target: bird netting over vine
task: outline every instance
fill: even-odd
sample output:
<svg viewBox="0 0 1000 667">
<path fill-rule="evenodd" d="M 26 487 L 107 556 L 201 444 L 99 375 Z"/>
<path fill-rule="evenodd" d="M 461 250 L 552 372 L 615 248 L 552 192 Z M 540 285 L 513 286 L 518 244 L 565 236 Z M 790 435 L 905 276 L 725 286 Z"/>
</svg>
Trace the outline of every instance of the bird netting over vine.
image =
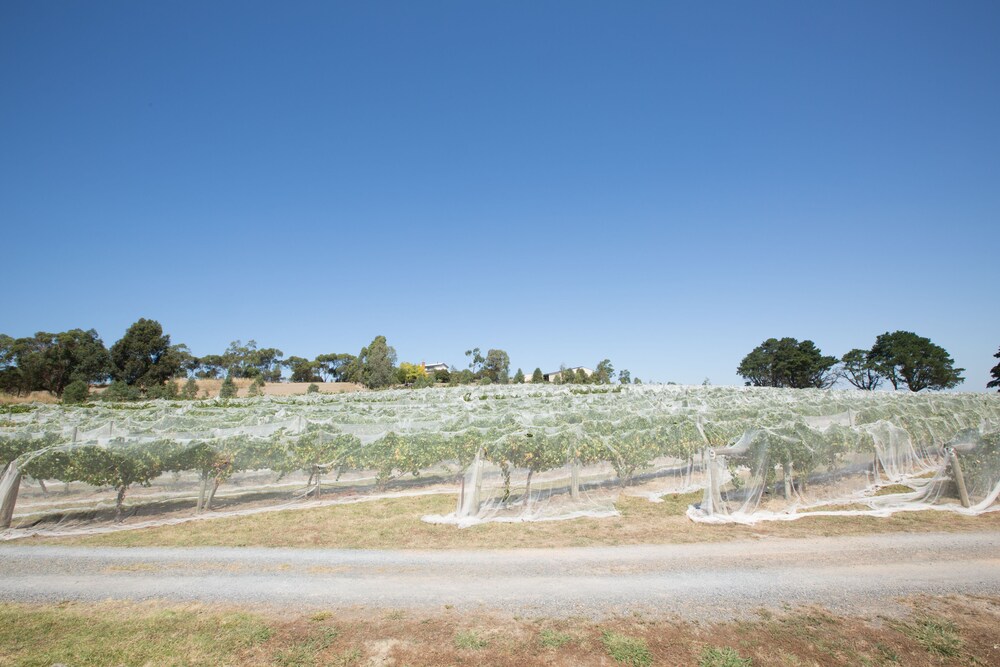
<svg viewBox="0 0 1000 667">
<path fill-rule="evenodd" d="M 793 518 L 818 512 L 883 514 L 901 510 L 933 508 L 972 513 L 995 510 L 1000 480 L 1000 397 L 980 394 L 940 394 L 663 386 L 515 386 L 436 388 L 331 395 L 79 406 L 40 405 L 0 407 L 0 526 L 10 525 L 3 536 L 121 529 L 220 516 L 350 502 L 409 494 L 452 494 L 454 512 L 424 517 L 426 521 L 464 526 L 491 521 L 526 521 L 612 516 L 620 493 L 657 500 L 667 494 L 692 494 L 691 519 L 711 522 Z"/>
</svg>

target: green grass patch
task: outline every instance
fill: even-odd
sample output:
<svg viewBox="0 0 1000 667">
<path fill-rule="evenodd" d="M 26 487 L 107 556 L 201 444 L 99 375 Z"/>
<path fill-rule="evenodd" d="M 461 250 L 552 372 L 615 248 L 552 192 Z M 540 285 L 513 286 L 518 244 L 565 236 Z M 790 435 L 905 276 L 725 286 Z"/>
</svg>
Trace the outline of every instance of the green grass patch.
<svg viewBox="0 0 1000 667">
<path fill-rule="evenodd" d="M 479 650 L 487 647 L 489 643 L 485 638 L 480 637 L 476 631 L 472 630 L 470 631 L 461 631 L 457 633 L 454 638 L 454 644 L 456 648 L 470 650 Z"/>
<path fill-rule="evenodd" d="M 329 648 L 335 641 L 339 633 L 335 627 L 321 627 L 310 633 L 308 637 L 297 642 L 292 646 L 276 655 L 276 663 L 282 667 L 314 667 L 317 663 L 317 654 Z"/>
<path fill-rule="evenodd" d="M 701 653 L 698 664 L 699 667 L 752 667 L 752 661 L 748 658 L 744 658 L 734 649 L 727 647 L 706 647 Z"/>
<path fill-rule="evenodd" d="M 231 664 L 234 656 L 263 644 L 272 636 L 272 629 L 259 616 L 243 613 L 220 614 L 201 610 L 147 610 L 118 605 L 96 614 L 94 605 L 63 604 L 36 608 L 8 605 L 0 606 L 0 663 L 45 667 L 55 664 L 80 665 L 158 665 Z"/>
<path fill-rule="evenodd" d="M 963 642 L 957 632 L 957 628 L 953 622 L 925 617 L 910 623 L 902 623 L 897 625 L 898 630 L 914 640 L 929 652 L 936 655 L 946 657 L 955 657 L 959 655 Z"/>
<path fill-rule="evenodd" d="M 560 648 L 570 642 L 572 638 L 569 634 L 549 629 L 541 630 L 539 637 L 539 641 L 542 646 L 546 648 Z"/>
<path fill-rule="evenodd" d="M 601 641 L 608 655 L 617 662 L 634 667 L 647 667 L 653 663 L 652 655 L 644 640 L 611 631 L 604 631 L 601 637 Z"/>
</svg>

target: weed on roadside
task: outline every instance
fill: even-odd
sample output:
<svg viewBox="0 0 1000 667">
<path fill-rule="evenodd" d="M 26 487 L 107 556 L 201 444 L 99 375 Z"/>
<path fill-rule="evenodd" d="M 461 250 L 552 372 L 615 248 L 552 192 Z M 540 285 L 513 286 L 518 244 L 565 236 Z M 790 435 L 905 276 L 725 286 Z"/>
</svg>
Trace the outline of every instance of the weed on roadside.
<svg viewBox="0 0 1000 667">
<path fill-rule="evenodd" d="M 634 667 L 647 667 L 652 664 L 652 655 L 643 639 L 632 637 L 611 631 L 603 631 L 601 641 L 608 655 L 617 662 Z"/>
<path fill-rule="evenodd" d="M 700 667 L 752 667 L 752 661 L 748 658 L 744 658 L 734 649 L 727 647 L 706 647 L 701 653 L 698 665 Z"/>
</svg>

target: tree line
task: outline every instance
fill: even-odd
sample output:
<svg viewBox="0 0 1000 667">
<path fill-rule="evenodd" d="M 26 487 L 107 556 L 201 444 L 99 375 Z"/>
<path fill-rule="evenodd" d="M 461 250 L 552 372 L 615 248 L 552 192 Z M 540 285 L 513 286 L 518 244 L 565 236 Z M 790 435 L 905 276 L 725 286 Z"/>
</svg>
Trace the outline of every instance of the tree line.
<svg viewBox="0 0 1000 667">
<path fill-rule="evenodd" d="M 503 350 L 489 349 L 484 357 L 478 347 L 466 352 L 470 365 L 462 370 L 452 367 L 428 373 L 422 364 L 403 362 L 398 364 L 396 351 L 381 334 L 355 354 L 345 352 L 320 354 L 313 359 L 296 356 L 285 357 L 281 349 L 258 346 L 257 341 L 234 341 L 221 353 L 195 357 L 186 345 L 173 343 L 158 321 L 143 318 L 132 324 L 118 341 L 108 348 L 95 330 L 74 329 L 61 333 L 39 332 L 30 337 L 16 338 L 0 333 L 0 392 L 18 395 L 44 390 L 73 403 L 87 399 L 90 385 L 111 384 L 102 396 L 111 400 L 134 400 L 142 398 L 195 398 L 198 390 L 195 379 L 225 378 L 220 394 L 224 398 L 236 396 L 235 379 L 253 379 L 249 395 L 259 394 L 265 382 L 281 382 L 286 376 L 290 382 L 354 382 L 375 389 L 396 385 L 417 386 L 527 382 L 520 368 L 511 376 L 509 355 Z M 616 373 L 609 359 L 601 360 L 593 374 L 562 368 L 557 376 L 560 383 L 608 384 L 614 381 Z M 536 368 L 530 379 L 534 382 L 544 382 L 542 371 Z M 631 377 L 626 369 L 617 374 L 619 382 L 628 383 Z M 173 380 L 189 378 L 180 389 Z"/>
<path fill-rule="evenodd" d="M 156 320 L 139 319 L 108 349 L 95 330 L 74 329 L 59 333 L 39 332 L 30 337 L 14 338 L 0 333 L 0 391 L 20 395 L 43 390 L 73 402 L 87 399 L 90 385 L 110 383 L 105 397 L 114 401 L 147 398 L 195 398 L 198 390 L 194 378 L 225 378 L 221 396 L 236 396 L 235 379 L 253 379 L 250 395 L 259 394 L 264 382 L 280 382 L 287 376 L 291 382 L 353 382 L 375 389 L 398 385 L 418 387 L 434 385 L 499 384 L 546 381 L 539 367 L 528 377 L 519 367 L 512 375 L 509 354 L 501 349 L 488 349 L 484 355 L 479 347 L 465 351 L 467 368 L 451 367 L 428 372 L 422 364 L 397 361 L 396 351 L 381 334 L 355 354 L 343 352 L 321 354 L 312 359 L 285 355 L 279 348 L 259 347 L 256 341 L 233 341 L 222 353 L 195 357 L 185 344 L 174 344 Z M 769 338 L 745 356 L 736 371 L 748 385 L 799 388 L 828 388 L 841 379 L 858 389 L 873 390 L 884 384 L 913 391 L 953 388 L 965 380 L 945 349 L 912 332 L 898 331 L 879 335 L 870 349 L 852 349 L 839 358 L 824 355 L 811 340 Z M 610 360 L 602 359 L 593 372 L 562 367 L 552 378 L 558 384 L 641 384 L 626 368 L 616 372 Z M 1000 364 L 993 368 L 988 388 L 1000 387 Z M 174 380 L 186 378 L 191 380 L 179 390 Z"/>
<path fill-rule="evenodd" d="M 767 339 L 744 357 L 736 371 L 751 386 L 802 388 L 828 388 L 841 379 L 858 389 L 872 391 L 885 384 L 891 385 L 894 390 L 905 388 L 915 392 L 927 389 L 946 389 L 955 387 L 964 381 L 963 368 L 956 368 L 947 351 L 927 338 L 908 331 L 896 331 L 879 334 L 870 349 L 853 348 L 840 358 L 824 355 L 812 340 L 799 341 L 794 338 Z M 991 371 L 995 379 L 987 387 L 1000 386 L 1000 364 Z"/>
</svg>

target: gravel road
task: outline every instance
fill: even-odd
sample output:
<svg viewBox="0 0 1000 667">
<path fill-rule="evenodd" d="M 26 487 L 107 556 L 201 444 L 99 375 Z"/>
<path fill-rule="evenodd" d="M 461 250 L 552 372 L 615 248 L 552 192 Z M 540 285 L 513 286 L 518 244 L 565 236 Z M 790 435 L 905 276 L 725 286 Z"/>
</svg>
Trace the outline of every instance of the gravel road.
<svg viewBox="0 0 1000 667">
<path fill-rule="evenodd" d="M 0 600 L 36 601 L 124 599 L 157 599 L 314 608 L 454 609 L 532 616 L 599 616 L 640 611 L 699 619 L 721 619 L 751 615 L 761 607 L 778 608 L 784 605 L 817 604 L 848 613 L 891 612 L 897 598 L 907 595 L 961 593 L 1000 596 L 1000 532 L 947 534 L 888 534 L 854 537 L 764 540 L 707 544 L 494 551 L 381 551 L 238 548 L 115 548 L 0 546 Z"/>
</svg>

